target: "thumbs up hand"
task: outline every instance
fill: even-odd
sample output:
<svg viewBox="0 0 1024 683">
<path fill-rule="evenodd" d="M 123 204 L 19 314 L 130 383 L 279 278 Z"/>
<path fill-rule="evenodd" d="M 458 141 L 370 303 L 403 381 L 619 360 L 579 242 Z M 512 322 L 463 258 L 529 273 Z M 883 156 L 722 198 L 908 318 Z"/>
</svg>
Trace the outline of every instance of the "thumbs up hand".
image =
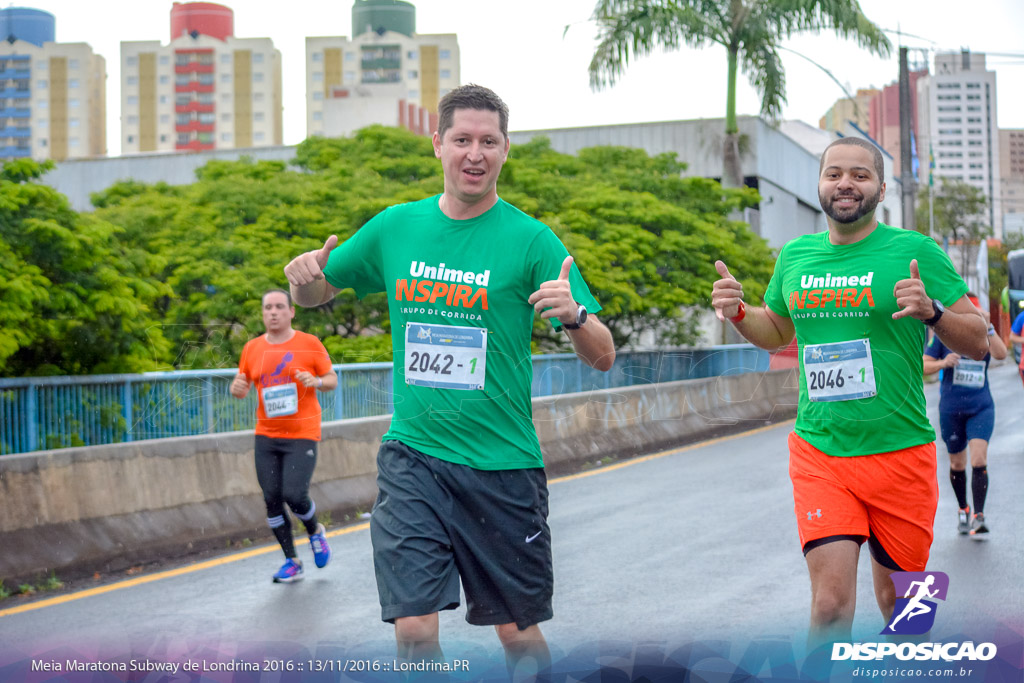
<svg viewBox="0 0 1024 683">
<path fill-rule="evenodd" d="M 900 310 L 892 314 L 892 319 L 896 320 L 907 316 L 911 316 L 922 321 L 930 319 L 934 316 L 934 311 L 931 298 L 927 295 L 924 284 L 921 279 L 917 260 L 913 259 L 910 263 L 909 270 L 910 278 L 899 280 L 894 287 L 893 294 Z"/>
<path fill-rule="evenodd" d="M 571 292 L 569 277 L 574 260 L 572 256 L 567 256 L 562 263 L 557 279 L 543 282 L 538 290 L 531 294 L 528 300 L 544 320 L 557 316 L 562 323 L 575 323 L 578 306 Z"/>
<path fill-rule="evenodd" d="M 320 249 L 313 250 L 302 254 L 293 259 L 284 269 L 287 280 L 291 285 L 300 286 L 305 285 L 316 280 L 324 279 L 323 269 L 327 264 L 330 253 L 338 244 L 338 237 L 332 234 Z"/>
<path fill-rule="evenodd" d="M 724 262 L 719 260 L 714 263 L 721 278 L 713 284 L 712 299 L 712 304 L 719 320 L 723 321 L 737 316 L 743 299 L 742 285 L 732 275 Z"/>
</svg>

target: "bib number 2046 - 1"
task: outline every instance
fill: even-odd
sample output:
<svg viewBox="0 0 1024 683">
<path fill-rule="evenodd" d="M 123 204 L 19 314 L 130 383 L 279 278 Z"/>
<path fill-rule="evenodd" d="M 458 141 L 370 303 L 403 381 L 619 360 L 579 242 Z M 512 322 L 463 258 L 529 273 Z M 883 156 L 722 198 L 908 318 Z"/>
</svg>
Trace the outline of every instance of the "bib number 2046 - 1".
<svg viewBox="0 0 1024 683">
<path fill-rule="evenodd" d="M 867 338 L 848 341 L 804 346 L 804 368 L 807 391 L 809 400 L 816 402 L 842 401 L 867 398 L 875 396 L 877 392 L 871 355 L 870 342 Z"/>
</svg>

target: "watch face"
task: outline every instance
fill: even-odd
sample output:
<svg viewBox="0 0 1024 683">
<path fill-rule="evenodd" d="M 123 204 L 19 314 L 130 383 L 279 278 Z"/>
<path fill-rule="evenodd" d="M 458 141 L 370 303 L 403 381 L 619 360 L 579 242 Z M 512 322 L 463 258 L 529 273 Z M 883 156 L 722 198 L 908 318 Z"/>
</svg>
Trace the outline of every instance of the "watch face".
<svg viewBox="0 0 1024 683">
<path fill-rule="evenodd" d="M 576 320 L 577 325 L 583 325 L 587 319 L 588 315 L 586 308 L 582 305 L 580 305 L 577 311 L 577 315 Z"/>
</svg>

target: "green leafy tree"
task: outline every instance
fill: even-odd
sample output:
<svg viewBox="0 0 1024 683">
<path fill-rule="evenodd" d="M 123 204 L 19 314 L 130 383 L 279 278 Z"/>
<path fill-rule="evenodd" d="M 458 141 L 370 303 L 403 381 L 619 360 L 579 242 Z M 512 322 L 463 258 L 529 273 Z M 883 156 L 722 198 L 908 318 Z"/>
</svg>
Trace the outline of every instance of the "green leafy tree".
<svg viewBox="0 0 1024 683">
<path fill-rule="evenodd" d="M 679 176 L 685 167 L 672 153 L 650 157 L 644 150 L 615 147 L 585 148 L 575 157 L 553 151 L 547 138 L 537 138 L 527 144 L 515 147 L 498 183 L 503 197 L 550 226 L 568 247 L 603 308 L 599 317 L 610 328 L 617 347 L 636 342 L 646 333 L 659 345 L 696 343 L 699 312 L 708 308 L 712 284 L 718 277 L 713 264 L 720 257 L 749 278 L 743 282 L 752 295 L 762 295 L 772 272 L 773 257 L 765 242 L 753 234 L 745 223 L 729 220 L 730 212 L 756 204 L 759 195 L 751 189 L 723 190 L 715 180 Z M 556 335 L 547 324 L 538 321 L 533 334 L 539 350 L 565 348 L 564 335 Z"/>
<path fill-rule="evenodd" d="M 35 182 L 53 164 L 18 159 L 0 167 L 0 369 L 6 376 L 135 372 L 153 369 L 157 358 L 167 353 L 168 343 L 154 326 L 155 302 L 170 290 L 154 276 L 160 258 L 123 244 L 123 231 L 114 224 L 71 210 L 65 197 L 49 187 Z"/>
<path fill-rule="evenodd" d="M 966 275 L 972 261 L 972 250 L 993 233 L 988 222 L 988 201 L 983 191 L 961 180 L 940 177 L 938 186 L 933 189 L 933 198 L 929 199 L 927 186 L 919 192 L 916 210 L 916 220 L 920 230 L 927 231 L 930 223 L 930 210 L 934 235 L 945 243 L 955 245 L 959 251 L 958 268 L 960 273 Z"/>
<path fill-rule="evenodd" d="M 374 126 L 342 139 L 312 138 L 299 145 L 293 165 L 267 161 L 212 161 L 199 170 L 194 184 L 183 186 L 121 182 L 93 196 L 95 222 L 117 226 L 125 247 L 149 255 L 157 278 L 166 287 L 153 305 L 160 333 L 171 343 L 161 361 L 164 368 L 231 367 L 246 340 L 262 332 L 260 297 L 266 289 L 286 287 L 282 267 L 297 254 L 320 247 L 331 233 L 344 240 L 387 206 L 433 196 L 443 189 L 442 171 L 428 139 L 402 130 Z M 585 149 L 576 157 L 555 152 L 545 138 L 515 147 L 498 183 L 503 197 L 550 226 L 568 246 L 604 308 L 600 315 L 621 347 L 643 337 L 665 345 L 697 342 L 697 318 L 708 307 L 716 257 L 724 259 L 747 277 L 743 285 L 754 295 L 762 294 L 771 273 L 772 255 L 765 243 L 729 215 L 758 201 L 757 193 L 751 189 L 724 190 L 713 180 L 680 177 L 685 166 L 670 153 L 652 157 L 641 150 L 612 147 Z M 384 293 L 359 300 L 347 289 L 329 303 L 314 309 L 297 308 L 296 327 L 320 337 L 336 362 L 380 361 L 390 359 L 390 321 Z M 567 339 L 538 318 L 533 341 L 537 351 L 568 350 Z"/>
<path fill-rule="evenodd" d="M 164 359 L 165 368 L 228 367 L 236 363 L 244 341 L 263 332 L 260 302 L 264 290 L 287 287 L 282 268 L 292 256 L 319 247 L 330 233 L 344 240 L 374 215 L 394 202 L 418 200 L 441 190 L 440 169 L 428 140 L 405 131 L 375 126 L 343 139 L 312 138 L 298 146 L 294 168 L 277 161 L 212 161 L 197 171 L 197 181 L 189 186 L 147 185 L 131 181 L 119 183 L 93 196 L 97 216 L 121 226 L 134 244 L 163 258 L 162 277 L 173 293 L 161 301 L 162 329 L 175 350 Z M 348 290 L 318 309 L 297 309 L 296 326 L 323 339 L 341 357 L 380 357 L 373 344 L 355 340 L 390 330 L 385 296 L 377 294 L 360 301 Z"/>
<path fill-rule="evenodd" d="M 738 71 L 744 72 L 761 97 L 761 115 L 773 121 L 778 118 L 785 103 L 785 73 L 780 54 L 781 42 L 798 33 L 830 30 L 881 56 L 887 56 L 891 47 L 881 30 L 866 18 L 856 0 L 598 0 L 593 17 L 598 25 L 598 44 L 589 67 L 591 85 L 595 88 L 614 85 L 632 60 L 648 55 L 660 48 L 672 50 L 685 46 L 700 48 L 716 43 L 727 50 L 727 94 L 723 148 L 723 186 L 740 188 L 743 183 L 736 112 L 736 86 Z"/>
</svg>

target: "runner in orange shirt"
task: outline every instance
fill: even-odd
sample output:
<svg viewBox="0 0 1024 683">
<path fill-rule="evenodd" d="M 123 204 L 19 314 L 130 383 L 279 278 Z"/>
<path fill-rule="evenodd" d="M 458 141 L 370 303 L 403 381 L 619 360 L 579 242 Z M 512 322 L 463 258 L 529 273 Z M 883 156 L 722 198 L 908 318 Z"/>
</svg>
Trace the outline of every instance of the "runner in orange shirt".
<svg viewBox="0 0 1024 683">
<path fill-rule="evenodd" d="M 286 561 L 273 577 L 273 582 L 288 583 L 303 579 L 303 567 L 297 556 L 285 509 L 285 502 L 302 522 L 309 536 L 316 566 L 322 568 L 329 562 L 331 554 L 323 525 L 317 522 L 315 505 L 309 495 L 309 488 L 317 458 L 317 445 L 321 436 L 321 410 L 315 391 L 332 391 L 338 384 L 326 349 L 315 336 L 295 330 L 291 326 L 295 313 L 289 292 L 276 289 L 264 293 L 262 301 L 263 317 L 266 333 L 248 342 L 243 349 L 237 374 L 230 387 L 231 395 L 240 399 L 247 395 L 253 383 L 259 390 L 255 444 L 255 466 L 267 509 L 267 520 L 285 555 Z"/>
</svg>

